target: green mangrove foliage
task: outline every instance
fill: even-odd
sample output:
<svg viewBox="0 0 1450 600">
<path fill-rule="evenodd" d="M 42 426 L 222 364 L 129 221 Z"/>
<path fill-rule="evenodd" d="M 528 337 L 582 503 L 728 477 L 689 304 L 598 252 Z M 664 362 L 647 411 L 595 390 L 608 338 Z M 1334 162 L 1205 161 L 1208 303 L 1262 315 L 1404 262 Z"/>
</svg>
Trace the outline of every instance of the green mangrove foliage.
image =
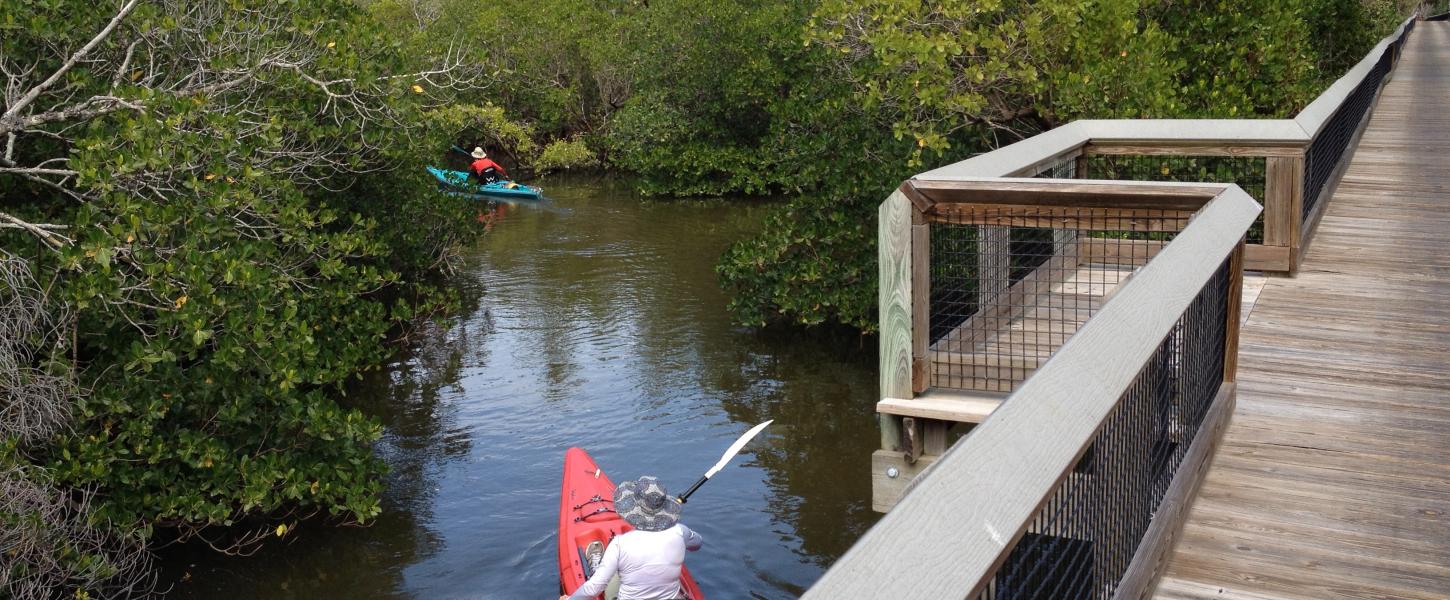
<svg viewBox="0 0 1450 600">
<path fill-rule="evenodd" d="M 1315 71 L 1309 24 L 1302 6 L 1273 0 L 1198 1 L 1161 3 L 1148 14 L 1177 40 L 1171 55 L 1182 68 L 1167 74 L 1177 86 L 1183 106 L 1181 110 L 1158 116 L 1236 118 L 1289 116 L 1305 104 L 1328 82 Z M 1355 49 L 1355 55 L 1362 55 L 1370 43 Z"/>
<path fill-rule="evenodd" d="M 1377 43 L 1392 27 L 1396 27 L 1418 3 L 1404 0 L 1368 0 L 1360 2 L 1348 2 L 1340 0 L 1306 0 L 1302 9 L 1310 34 L 1309 38 L 1312 45 L 1311 55 L 1322 78 L 1335 78 L 1362 59 L 1365 51 Z M 1439 4 L 1449 9 L 1450 5 L 1442 0 Z"/>
<path fill-rule="evenodd" d="M 816 2 L 800 0 L 765 4 L 740 0 L 663 2 L 559 0 L 501 0 L 480 11 L 476 3 L 455 1 L 381 0 L 370 9 L 405 27 L 406 44 L 439 48 L 463 39 L 488 69 L 487 97 L 533 125 L 542 142 L 565 140 L 592 150 L 593 158 L 609 169 L 639 175 L 640 187 L 649 193 L 675 195 L 761 194 L 812 189 L 832 170 L 821 133 L 841 129 L 839 123 L 816 118 L 839 113 L 838 103 L 850 100 L 849 89 L 821 76 L 828 66 L 818 49 L 803 47 L 800 31 Z M 846 146 L 833 144 L 828 151 L 841 152 Z M 563 159 L 562 146 L 550 156 Z"/>
<path fill-rule="evenodd" d="M 434 194 L 418 166 L 439 156 L 439 142 L 470 126 L 490 133 L 501 145 L 528 146 L 531 131 L 505 119 L 500 108 L 460 106 L 459 92 L 476 89 L 477 69 L 455 52 L 405 53 L 377 20 L 347 0 L 281 4 L 261 1 L 128 2 L 113 11 L 78 2 L 0 3 L 0 71 L 8 91 L 0 118 L 0 257 L 23 264 L 59 332 L 48 353 L 22 353 L 2 344 L 0 415 L 56 414 L 66 426 L 0 439 L 0 472 L 34 478 L 33 490 L 92 490 L 87 521 L 124 536 L 202 537 L 224 551 L 285 533 L 308 514 L 364 523 L 378 514 L 383 463 L 371 452 L 380 424 L 338 400 L 340 383 L 387 357 L 389 336 L 414 318 L 448 305 L 452 296 L 426 278 L 447 266 L 452 248 L 480 232 L 471 204 Z M 77 571 L 57 576 L 81 592 L 104 589 L 95 573 L 127 573 L 125 561 L 109 571 L 74 557 L 58 562 Z M 37 372 L 65 374 L 79 391 L 36 399 L 15 392 L 32 386 Z M 47 502 L 36 501 L 33 515 L 0 526 L 69 527 L 45 521 Z M 27 565 L 1 561 L 13 576 Z M 2 296 L 21 296 L 9 285 Z"/>
<path fill-rule="evenodd" d="M 549 143 L 540 153 L 534 164 L 536 170 L 542 172 L 565 170 L 573 168 L 586 168 L 596 166 L 598 161 L 594 153 L 583 140 L 564 140 L 560 139 Z"/>
<path fill-rule="evenodd" d="M 870 330 L 875 326 L 874 206 L 903 178 L 930 165 L 943 164 L 1079 118 L 1280 117 L 1294 113 L 1408 14 L 1408 4 L 1386 0 L 1323 0 L 1299 5 L 1263 0 L 1164 2 L 1145 0 L 1000 0 L 954 3 L 924 3 L 901 0 L 821 0 L 804 26 L 803 45 L 823 48 L 821 77 L 840 77 L 852 85 L 848 97 L 865 111 L 863 118 L 839 123 L 885 130 L 912 149 L 906 158 L 867 169 L 874 175 L 844 191 L 827 178 L 812 190 L 821 197 L 793 201 L 771 217 L 760 237 L 737 244 L 723 257 L 719 270 L 725 285 L 735 293 L 732 307 L 744 323 L 782 321 L 806 324 L 835 321 Z M 1350 35 L 1336 22 L 1337 37 L 1314 38 L 1332 5 L 1363 32 Z M 819 251 L 821 247 L 859 249 L 849 254 Z M 833 262 L 844 259 L 859 261 L 848 266 Z"/>
<path fill-rule="evenodd" d="M 539 137 L 589 147 L 605 168 L 635 174 L 643 191 L 662 195 L 789 194 L 797 196 L 771 216 L 760 236 L 732 247 L 717 267 L 740 322 L 843 323 L 870 330 L 873 326 L 872 208 L 899 180 L 915 172 L 1011 142 L 1080 118 L 1269 117 L 1291 115 L 1388 32 L 1409 7 L 1407 0 L 1313 0 L 1299 4 L 1267 0 L 984 0 L 924 3 L 907 0 L 791 0 L 764 4 L 739 0 L 498 0 L 487 11 L 460 0 L 384 0 L 373 7 L 408 25 L 411 42 L 436 45 L 468 39 L 490 67 L 491 81 L 507 83 L 488 94 L 535 125 Z M 575 145 L 568 156 L 583 158 Z"/>
<path fill-rule="evenodd" d="M 916 162 L 963 143 L 984 147 L 996 144 L 991 135 L 1013 140 L 1082 115 L 1147 116 L 1172 111 L 1175 91 L 1164 74 L 1176 65 L 1164 56 L 1171 39 L 1152 22 L 1142 19 L 1139 0 L 1100 0 L 1092 2 L 976 2 L 929 4 L 884 0 L 827 0 L 817 9 L 806 30 L 807 43 L 823 45 L 856 84 L 856 94 L 869 109 L 889 119 L 893 134 L 918 146 Z"/>
</svg>

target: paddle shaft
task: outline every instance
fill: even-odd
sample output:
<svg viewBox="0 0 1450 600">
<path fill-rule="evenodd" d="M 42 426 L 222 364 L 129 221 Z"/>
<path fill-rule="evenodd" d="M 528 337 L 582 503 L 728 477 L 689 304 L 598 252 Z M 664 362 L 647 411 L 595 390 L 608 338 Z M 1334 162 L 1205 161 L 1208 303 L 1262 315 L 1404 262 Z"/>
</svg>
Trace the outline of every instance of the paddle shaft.
<svg viewBox="0 0 1450 600">
<path fill-rule="evenodd" d="M 680 504 L 685 504 L 689 496 L 699 489 L 705 482 L 709 480 L 709 476 L 703 476 L 695 482 L 690 488 L 677 498 Z"/>
</svg>

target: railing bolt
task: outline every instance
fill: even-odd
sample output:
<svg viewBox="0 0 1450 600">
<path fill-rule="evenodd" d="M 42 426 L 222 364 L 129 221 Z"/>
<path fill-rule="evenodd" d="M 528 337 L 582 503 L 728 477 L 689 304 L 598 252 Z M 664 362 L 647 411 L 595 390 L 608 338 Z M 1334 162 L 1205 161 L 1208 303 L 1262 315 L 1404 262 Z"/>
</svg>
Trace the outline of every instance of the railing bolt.
<svg viewBox="0 0 1450 600">
<path fill-rule="evenodd" d="M 886 474 L 888 478 L 896 479 L 899 475 L 899 470 L 895 467 L 888 467 L 886 470 Z"/>
</svg>

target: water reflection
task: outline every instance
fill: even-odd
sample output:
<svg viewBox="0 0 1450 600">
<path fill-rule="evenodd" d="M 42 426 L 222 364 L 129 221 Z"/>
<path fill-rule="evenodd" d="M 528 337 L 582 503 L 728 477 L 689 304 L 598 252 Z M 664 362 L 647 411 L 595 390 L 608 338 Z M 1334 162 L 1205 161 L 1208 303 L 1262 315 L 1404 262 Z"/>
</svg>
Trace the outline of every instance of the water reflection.
<svg viewBox="0 0 1450 600">
<path fill-rule="evenodd" d="M 371 529 L 305 530 L 299 541 L 246 560 L 173 555 L 170 570 L 187 569 L 193 578 L 177 587 L 183 597 L 336 597 L 551 598 L 558 585 L 554 551 L 560 462 L 567 446 L 584 446 L 616 480 L 650 473 L 677 489 L 690 484 L 742 430 L 771 417 L 777 424 L 691 500 L 684 520 L 707 537 L 706 549 L 688 559 L 701 584 L 712 598 L 788 598 L 799 594 L 873 522 L 867 461 L 876 442 L 874 341 L 846 332 L 754 331 L 731 326 L 712 266 L 727 244 L 752 232 L 764 214 L 756 202 L 643 202 L 612 181 L 545 181 L 546 190 L 565 211 L 511 210 L 498 219 L 456 282 L 475 303 L 451 326 L 424 330 L 392 365 L 360 383 L 349 397 L 388 426 L 380 450 L 392 466 L 383 516 Z"/>
</svg>

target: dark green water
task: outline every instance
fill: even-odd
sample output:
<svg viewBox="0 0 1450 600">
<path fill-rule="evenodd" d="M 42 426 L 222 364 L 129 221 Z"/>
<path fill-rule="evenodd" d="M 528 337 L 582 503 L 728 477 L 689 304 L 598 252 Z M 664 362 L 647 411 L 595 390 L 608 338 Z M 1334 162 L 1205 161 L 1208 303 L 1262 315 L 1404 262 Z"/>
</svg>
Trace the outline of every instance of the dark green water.
<svg viewBox="0 0 1450 600">
<path fill-rule="evenodd" d="M 766 206 L 747 202 L 659 202 L 637 199 L 624 185 L 598 180 L 543 180 L 559 211 L 511 207 L 473 250 L 456 282 L 479 301 L 449 326 L 426 329 L 392 363 L 351 391 L 349 401 L 382 418 L 388 430 L 379 450 L 392 466 L 382 516 L 369 528 L 306 527 L 284 545 L 267 546 L 251 558 L 226 558 L 191 547 L 169 549 L 162 558 L 167 577 L 179 579 L 172 595 L 185 598 L 557 598 L 556 529 L 562 453 L 573 444 L 586 448 L 615 481 L 651 473 L 680 491 L 705 471 L 740 432 L 767 418 L 777 423 L 689 501 L 683 521 L 704 535 L 707 544 L 687 562 L 710 599 L 796 597 L 876 519 L 870 508 L 869 455 L 878 442 L 873 405 L 876 398 L 875 340 L 848 333 L 759 332 L 731 325 L 712 266 L 729 243 L 756 231 Z"/>
</svg>

